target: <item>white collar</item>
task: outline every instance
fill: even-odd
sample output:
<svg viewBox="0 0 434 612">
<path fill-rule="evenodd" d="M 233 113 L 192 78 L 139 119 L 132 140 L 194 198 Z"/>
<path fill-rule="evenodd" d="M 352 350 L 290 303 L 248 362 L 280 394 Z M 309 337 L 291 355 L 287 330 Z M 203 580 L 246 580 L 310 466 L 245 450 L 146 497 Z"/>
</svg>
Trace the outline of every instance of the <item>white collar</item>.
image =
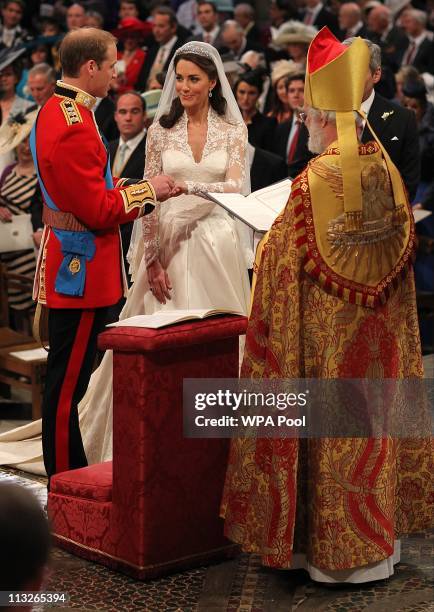
<svg viewBox="0 0 434 612">
<path fill-rule="evenodd" d="M 352 37 L 353 36 L 354 36 L 357 31 L 363 26 L 363 22 L 360 20 L 351 28 L 350 27 L 348 31 Z"/>
<path fill-rule="evenodd" d="M 141 141 L 146 133 L 145 129 L 140 132 L 133 138 L 130 139 L 126 141 L 120 135 L 119 142 L 119 147 L 123 144 L 125 144 L 130 151 L 133 151 Z"/>
<path fill-rule="evenodd" d="M 373 89 L 370 95 L 366 100 L 362 102 L 361 106 L 361 110 L 365 113 L 366 117 L 368 115 L 374 100 L 375 96 L 375 90 Z"/>
<path fill-rule="evenodd" d="M 423 31 L 417 38 L 409 37 L 410 43 L 414 43 L 416 47 L 419 47 L 420 45 L 426 37 L 427 36 L 427 32 L 425 31 Z"/>
<path fill-rule="evenodd" d="M 322 9 L 324 5 L 323 4 L 321 1 L 318 5 L 313 8 L 307 8 L 306 11 L 312 15 L 313 19 L 313 21 Z"/>
<path fill-rule="evenodd" d="M 164 48 L 165 50 L 169 50 L 170 51 L 176 42 L 178 37 L 175 34 L 171 39 L 162 45 L 160 46 L 160 50 Z"/>
<path fill-rule="evenodd" d="M 394 26 L 393 23 L 390 23 L 380 36 L 380 40 L 385 41 L 389 33 L 390 33 Z"/>
<path fill-rule="evenodd" d="M 208 31 L 208 32 L 202 29 L 202 36 L 209 35 L 213 41 L 216 38 L 219 32 L 220 28 L 217 24 L 211 31 Z"/>
</svg>

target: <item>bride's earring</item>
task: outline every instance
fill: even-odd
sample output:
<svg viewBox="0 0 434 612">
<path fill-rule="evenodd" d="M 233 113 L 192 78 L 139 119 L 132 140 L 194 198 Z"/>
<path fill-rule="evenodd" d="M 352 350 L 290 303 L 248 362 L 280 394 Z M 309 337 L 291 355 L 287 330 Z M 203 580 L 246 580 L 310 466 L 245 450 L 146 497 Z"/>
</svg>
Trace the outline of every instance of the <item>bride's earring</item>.
<svg viewBox="0 0 434 612">
<path fill-rule="evenodd" d="M 213 89 L 209 90 L 209 98 L 212 98 L 212 90 Z"/>
</svg>

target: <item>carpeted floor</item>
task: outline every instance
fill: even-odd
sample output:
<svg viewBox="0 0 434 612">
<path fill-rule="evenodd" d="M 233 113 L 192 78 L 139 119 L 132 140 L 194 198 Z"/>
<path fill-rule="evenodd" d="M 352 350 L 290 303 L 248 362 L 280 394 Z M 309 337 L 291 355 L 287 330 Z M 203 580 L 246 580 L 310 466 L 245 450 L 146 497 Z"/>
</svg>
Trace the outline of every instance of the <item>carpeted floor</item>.
<svg viewBox="0 0 434 612">
<path fill-rule="evenodd" d="M 70 609 L 81 611 L 100 610 L 110 612 L 124 611 L 167 612 L 288 612 L 296 611 L 335 612 L 425 612 L 434 611 L 434 533 L 424 533 L 402 539 L 401 563 L 395 566 L 395 575 L 386 581 L 346 587 L 327 587 L 312 582 L 304 571 L 277 571 L 261 567 L 257 556 L 243 554 L 233 560 L 206 568 L 202 568 L 146 583 L 140 582 L 69 554 L 57 548 L 53 550 L 49 581 L 45 590 L 68 593 L 71 601 L 61 610 Z M 0 481 L 14 481 L 31 490 L 44 506 L 46 499 L 45 479 L 3 468 L 0 472 Z"/>
</svg>

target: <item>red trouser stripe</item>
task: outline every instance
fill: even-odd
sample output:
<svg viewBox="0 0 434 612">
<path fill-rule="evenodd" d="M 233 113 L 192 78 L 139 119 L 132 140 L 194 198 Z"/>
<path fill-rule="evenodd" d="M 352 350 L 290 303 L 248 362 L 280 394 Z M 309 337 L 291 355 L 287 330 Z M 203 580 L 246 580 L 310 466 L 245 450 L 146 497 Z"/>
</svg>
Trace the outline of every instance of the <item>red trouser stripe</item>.
<svg viewBox="0 0 434 612">
<path fill-rule="evenodd" d="M 56 456 L 56 473 L 69 470 L 69 424 L 73 395 L 76 387 L 82 364 L 87 347 L 95 316 L 95 311 L 91 310 L 87 310 L 82 312 L 74 341 L 63 384 L 61 390 L 57 410 L 55 442 Z"/>
</svg>

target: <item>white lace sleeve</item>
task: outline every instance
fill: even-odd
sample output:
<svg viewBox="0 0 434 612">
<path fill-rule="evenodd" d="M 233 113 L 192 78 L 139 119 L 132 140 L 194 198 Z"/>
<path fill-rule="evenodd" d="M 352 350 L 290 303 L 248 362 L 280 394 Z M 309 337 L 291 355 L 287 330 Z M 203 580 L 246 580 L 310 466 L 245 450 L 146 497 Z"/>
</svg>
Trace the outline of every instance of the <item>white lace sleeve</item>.
<svg viewBox="0 0 434 612">
<path fill-rule="evenodd" d="M 159 225 L 159 205 L 157 204 L 152 212 L 142 218 L 142 233 L 144 245 L 144 257 L 146 268 L 157 259 L 159 255 L 159 239 L 158 235 Z M 148 179 L 158 175 L 162 173 L 161 148 L 161 141 L 156 133 L 158 130 L 158 125 L 151 125 L 147 134 L 144 177 Z"/>
<path fill-rule="evenodd" d="M 243 124 L 232 125 L 222 121 L 218 121 L 214 129 L 218 129 L 220 133 L 214 135 L 210 134 L 210 140 L 217 144 L 222 144 L 222 135 L 225 139 L 228 156 L 227 168 L 224 182 L 204 183 L 186 180 L 189 194 L 199 194 L 202 192 L 241 192 L 245 179 L 246 167 L 245 160 L 247 153 L 247 127 Z"/>
</svg>

